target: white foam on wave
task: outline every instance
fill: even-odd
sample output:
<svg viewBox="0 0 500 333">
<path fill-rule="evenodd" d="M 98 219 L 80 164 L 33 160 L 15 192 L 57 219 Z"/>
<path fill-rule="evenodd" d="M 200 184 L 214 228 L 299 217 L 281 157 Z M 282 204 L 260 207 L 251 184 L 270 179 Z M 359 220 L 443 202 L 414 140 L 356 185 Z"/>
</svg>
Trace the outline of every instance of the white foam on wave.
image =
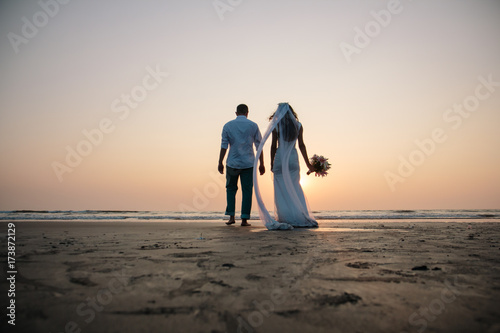
<svg viewBox="0 0 500 333">
<path fill-rule="evenodd" d="M 185 221 L 192 220 L 196 221 L 217 220 L 224 220 L 228 217 L 219 212 L 182 212 L 148 211 L 117 211 L 109 210 L 101 211 L 95 210 L 73 211 L 46 211 L 18 210 L 16 211 L 0 211 L 0 220 L 48 221 L 53 220 L 68 221 L 109 220 L 160 221 Z M 483 220 L 493 220 L 500 219 L 500 210 L 390 210 L 360 210 L 356 211 L 314 211 L 314 215 L 317 220 L 406 220 L 410 219 L 435 220 L 466 220 L 470 219 Z M 259 220 L 259 215 L 253 211 L 251 220 Z"/>
</svg>

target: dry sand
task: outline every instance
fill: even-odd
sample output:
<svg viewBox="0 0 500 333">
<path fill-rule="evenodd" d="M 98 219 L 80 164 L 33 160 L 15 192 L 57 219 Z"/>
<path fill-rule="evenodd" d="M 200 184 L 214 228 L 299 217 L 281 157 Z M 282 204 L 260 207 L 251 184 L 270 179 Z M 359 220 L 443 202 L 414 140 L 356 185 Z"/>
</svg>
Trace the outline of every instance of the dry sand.
<svg viewBox="0 0 500 333">
<path fill-rule="evenodd" d="M 321 221 L 321 228 L 289 231 L 267 231 L 255 220 L 252 227 L 226 226 L 222 221 L 212 222 L 21 222 L 16 223 L 16 327 L 6 324 L 5 295 L 2 299 L 2 332 L 321 332 L 500 332 L 500 223 L 479 222 L 349 221 Z M 9 286 L 6 280 L 7 245 L 6 241 L 7 223 L 1 222 L 2 276 L 0 284 L 1 294 L 6 295 Z"/>
</svg>

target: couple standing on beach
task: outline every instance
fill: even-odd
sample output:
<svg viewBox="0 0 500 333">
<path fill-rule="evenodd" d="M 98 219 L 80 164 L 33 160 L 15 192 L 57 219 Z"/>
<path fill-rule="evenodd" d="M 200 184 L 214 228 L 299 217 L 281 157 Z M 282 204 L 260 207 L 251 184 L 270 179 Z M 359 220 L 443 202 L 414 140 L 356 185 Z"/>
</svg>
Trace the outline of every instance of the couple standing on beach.
<svg viewBox="0 0 500 333">
<path fill-rule="evenodd" d="M 248 119 L 248 108 L 245 104 L 238 105 L 235 119 L 225 124 L 222 133 L 222 138 L 218 169 L 220 173 L 224 174 L 224 167 L 223 160 L 229 147 L 229 152 L 226 164 L 226 184 L 227 204 L 225 215 L 229 215 L 229 220 L 226 224 L 230 225 L 235 223 L 235 198 L 238 187 L 238 178 L 240 178 L 242 191 L 241 226 L 250 226 L 249 221 L 252 203 L 252 193 L 254 185 L 259 211 L 260 219 L 269 230 L 281 229 L 286 230 L 295 227 L 318 227 L 317 222 L 310 213 L 305 196 L 300 184 L 300 169 L 298 155 L 295 145 L 299 141 L 299 148 L 309 170 L 308 174 L 314 171 L 308 157 L 306 147 L 303 141 L 303 128 L 296 113 L 288 103 L 281 103 L 276 111 L 270 118 L 270 125 L 262 138 L 258 125 Z M 258 184 L 257 169 L 262 176 L 265 172 L 264 159 L 262 152 L 265 142 L 272 134 L 271 155 L 271 170 L 273 174 L 275 214 L 274 219 L 269 213 L 262 199 Z M 257 158 L 254 157 L 253 145 L 257 151 Z M 260 162 L 259 168 L 256 166 Z"/>
</svg>

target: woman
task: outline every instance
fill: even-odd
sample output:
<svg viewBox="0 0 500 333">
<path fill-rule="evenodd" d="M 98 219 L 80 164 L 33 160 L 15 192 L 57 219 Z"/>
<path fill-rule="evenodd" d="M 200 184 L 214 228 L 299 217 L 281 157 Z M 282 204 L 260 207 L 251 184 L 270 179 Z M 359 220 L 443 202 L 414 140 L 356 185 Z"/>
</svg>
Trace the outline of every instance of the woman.
<svg viewBox="0 0 500 333">
<path fill-rule="evenodd" d="M 314 172 L 313 168 L 308 159 L 306 147 L 303 141 L 303 129 L 301 125 L 298 121 L 297 115 L 288 103 L 280 103 L 276 112 L 270 118 L 271 122 L 265 134 L 257 152 L 257 156 L 260 156 L 265 142 L 272 133 L 271 160 L 271 169 L 274 174 L 274 185 L 275 219 L 271 217 L 263 202 L 260 194 L 256 172 L 256 167 L 254 164 L 254 184 L 259 211 L 261 220 L 268 229 L 293 229 L 293 227 L 317 227 L 318 225 L 314 218 L 309 212 L 306 199 L 300 184 L 300 169 L 297 151 L 295 147 L 297 140 L 299 143 L 299 148 L 309 170 L 309 172 Z"/>
</svg>

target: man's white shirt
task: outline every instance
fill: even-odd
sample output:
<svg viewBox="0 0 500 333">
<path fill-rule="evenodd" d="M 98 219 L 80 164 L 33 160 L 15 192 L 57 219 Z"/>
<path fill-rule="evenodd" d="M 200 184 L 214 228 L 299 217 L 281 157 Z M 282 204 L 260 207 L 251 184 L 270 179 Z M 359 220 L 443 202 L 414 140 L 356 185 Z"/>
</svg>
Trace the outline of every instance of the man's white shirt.
<svg viewBox="0 0 500 333">
<path fill-rule="evenodd" d="M 233 120 L 225 124 L 222 131 L 222 135 L 221 148 L 227 149 L 229 146 L 229 152 L 226 164 L 229 167 L 237 169 L 244 169 L 253 167 L 255 157 L 252 145 L 254 145 L 256 150 L 258 149 L 262 138 L 258 125 L 243 115 L 239 115 Z"/>
</svg>

